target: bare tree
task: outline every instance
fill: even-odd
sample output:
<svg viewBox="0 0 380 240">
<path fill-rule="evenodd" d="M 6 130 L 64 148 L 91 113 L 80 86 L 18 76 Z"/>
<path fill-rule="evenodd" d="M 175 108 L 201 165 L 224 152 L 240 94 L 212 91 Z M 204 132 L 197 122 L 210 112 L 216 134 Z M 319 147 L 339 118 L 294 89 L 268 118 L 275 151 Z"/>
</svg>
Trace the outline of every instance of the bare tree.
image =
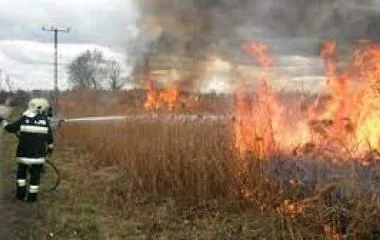
<svg viewBox="0 0 380 240">
<path fill-rule="evenodd" d="M 95 49 L 92 53 L 92 58 L 90 58 L 91 77 L 92 86 L 96 89 L 100 89 L 102 85 L 102 81 L 106 78 L 107 74 L 107 61 L 101 51 Z"/>
<path fill-rule="evenodd" d="M 106 75 L 107 70 L 106 69 L 106 61 L 101 51 L 97 50 L 90 51 L 88 50 L 78 56 L 69 64 L 68 69 L 69 81 L 74 87 L 91 89 L 101 89 L 102 81 Z"/>
<path fill-rule="evenodd" d="M 119 62 L 118 62 L 115 60 L 109 60 L 107 63 L 108 78 L 109 84 L 110 89 L 113 91 L 119 90 L 124 84 L 124 80 L 121 76 L 121 68 Z"/>
</svg>

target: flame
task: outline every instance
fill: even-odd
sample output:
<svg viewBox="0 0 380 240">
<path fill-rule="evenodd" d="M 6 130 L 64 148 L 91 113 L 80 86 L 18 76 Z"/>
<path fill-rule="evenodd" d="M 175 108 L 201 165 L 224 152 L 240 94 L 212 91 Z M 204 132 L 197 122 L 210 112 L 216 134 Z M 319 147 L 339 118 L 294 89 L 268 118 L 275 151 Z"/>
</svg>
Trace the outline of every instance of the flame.
<svg viewBox="0 0 380 240">
<path fill-rule="evenodd" d="M 287 105 L 279 100 L 279 95 L 271 87 L 272 83 L 274 62 L 269 53 L 269 48 L 263 43 L 245 43 L 242 47 L 255 61 L 261 72 L 259 79 L 262 83 L 258 90 L 248 89 L 244 83 L 248 81 L 241 81 L 241 89 L 236 92 L 235 146 L 239 155 L 244 156 L 252 154 L 264 159 L 277 151 L 288 152 L 303 146 L 314 146 L 306 152 L 327 147 L 334 150 L 337 155 L 344 153 L 353 156 L 363 156 L 366 152 L 380 149 L 380 44 L 369 44 L 361 45 L 354 53 L 352 63 L 347 68 L 339 67 L 336 58 L 338 47 L 336 41 L 327 41 L 322 45 L 321 56 L 324 62 L 326 79 L 325 87 L 314 102 L 308 105 L 306 111 L 302 111 L 295 106 Z"/>
<path fill-rule="evenodd" d="M 273 60 L 270 56 L 269 51 L 269 47 L 266 45 L 262 43 L 256 42 L 247 42 L 243 43 L 242 48 L 254 58 L 259 66 L 265 68 L 272 67 L 273 65 Z"/>
<path fill-rule="evenodd" d="M 144 104 L 144 108 L 149 111 L 155 111 L 161 108 L 167 109 L 170 111 L 172 111 L 178 106 L 180 98 L 180 92 L 178 87 L 174 87 L 165 89 L 160 91 L 155 90 L 151 81 L 149 81 L 147 91 L 146 100 Z"/>
<path fill-rule="evenodd" d="M 375 150 L 380 150 L 380 44 L 374 44 L 366 42 L 359 43 L 350 63 L 342 65 L 338 60 L 338 45 L 336 41 L 330 40 L 322 44 L 320 55 L 325 67 L 324 72 L 326 79 L 324 87 L 315 100 L 309 99 L 306 106 L 301 107 L 283 100 L 281 95 L 273 89 L 275 74 L 275 62 L 267 45 L 257 42 L 245 42 L 240 46 L 254 62 L 257 71 L 247 73 L 255 73 L 255 76 L 240 76 L 241 68 L 216 57 L 212 57 L 208 71 L 212 72 L 217 70 L 223 73 L 234 72 L 240 84 L 235 93 L 234 136 L 236 152 L 243 158 L 250 156 L 260 159 L 266 159 L 278 153 L 295 154 L 307 154 L 314 151 L 326 150 L 327 156 L 333 156 L 345 159 L 353 157 L 360 158 Z M 178 86 L 174 86 L 161 90 L 155 89 L 147 68 L 146 74 L 147 90 L 147 96 L 144 106 L 146 110 L 153 111 L 164 109 L 171 111 L 185 107 L 192 108 L 197 101 L 192 101 L 192 97 L 184 96 Z M 255 85 L 251 82 L 261 83 Z"/>
<path fill-rule="evenodd" d="M 252 154 L 260 159 L 264 159 L 277 151 L 285 148 L 289 149 L 301 144 L 306 143 L 310 137 L 307 121 L 296 123 L 290 115 L 294 116 L 293 112 L 286 112 L 285 107 L 280 104 L 276 93 L 272 88 L 272 73 L 271 68 L 274 62 L 270 56 L 268 47 L 260 43 L 247 43 L 241 47 L 247 51 L 256 62 L 261 71 L 259 78 L 261 85 L 256 94 L 249 93 L 244 86 L 236 94 L 236 108 L 235 135 L 235 145 L 240 156 L 244 156 L 248 153 Z M 298 134 L 297 138 L 293 137 L 295 132 Z"/>
<path fill-rule="evenodd" d="M 166 89 L 159 93 L 159 102 L 160 106 L 163 105 L 165 105 L 170 111 L 174 110 L 177 105 L 179 101 L 179 88 L 175 87 L 170 88 Z"/>
<path fill-rule="evenodd" d="M 148 60 L 147 59 L 145 63 L 144 74 L 144 80 L 147 84 L 146 99 L 144 105 L 145 110 L 151 111 L 155 111 L 161 108 L 166 108 L 171 111 L 174 110 L 179 103 L 180 97 L 180 92 L 178 87 L 173 87 L 165 89 L 161 91 L 157 91 L 154 86 L 153 81 L 151 80 L 149 64 Z"/>
<path fill-rule="evenodd" d="M 157 110 L 159 106 L 159 96 L 157 92 L 156 92 L 154 88 L 153 83 L 152 81 L 148 81 L 147 93 L 146 100 L 144 104 L 144 108 L 147 110 Z"/>
<path fill-rule="evenodd" d="M 304 213 L 305 208 L 305 204 L 301 201 L 297 201 L 285 200 L 278 209 L 278 211 L 286 216 L 295 217 L 303 213 Z"/>
<path fill-rule="evenodd" d="M 263 72 L 260 77 L 262 82 L 262 89 L 257 96 L 257 98 L 251 97 L 249 93 L 241 88 L 236 95 L 236 116 L 237 118 L 235 122 L 235 145 L 241 155 L 245 155 L 247 153 L 251 153 L 260 158 L 265 158 L 267 154 L 274 150 L 275 144 L 273 136 L 273 124 L 272 119 L 274 103 L 269 81 L 267 78 L 266 73 Z M 269 55 L 267 46 L 263 44 L 251 42 L 253 43 L 246 43 L 241 47 L 245 50 L 255 59 L 260 68 L 264 69 L 270 67 L 273 62 Z"/>
<path fill-rule="evenodd" d="M 314 115 L 314 119 L 325 120 L 332 120 L 333 126 L 330 130 L 330 135 L 333 135 L 341 139 L 346 137 L 345 134 L 345 130 L 350 111 L 351 102 L 350 96 L 351 92 L 349 90 L 349 78 L 347 73 L 343 73 L 339 75 L 337 72 L 337 62 L 335 57 L 337 48 L 337 43 L 334 41 L 328 41 L 323 44 L 321 53 L 321 57 L 323 58 L 325 65 L 325 74 L 327 79 L 326 86 L 331 98 L 327 103 L 325 109 L 323 113 L 320 117 Z"/>
<path fill-rule="evenodd" d="M 337 45 L 336 41 L 330 40 L 331 41 L 327 41 L 322 45 L 321 56 L 323 59 L 325 63 L 325 73 L 327 77 L 334 77 L 336 74 L 336 61 L 335 56 Z"/>
<path fill-rule="evenodd" d="M 379 149 L 380 145 L 380 128 L 379 126 L 380 120 L 380 55 L 380 44 L 371 44 L 366 46 L 355 54 L 354 65 L 361 85 L 355 96 L 355 107 L 352 108 L 352 120 L 356 126 L 355 133 L 359 149 L 362 152 L 374 149 Z"/>
</svg>

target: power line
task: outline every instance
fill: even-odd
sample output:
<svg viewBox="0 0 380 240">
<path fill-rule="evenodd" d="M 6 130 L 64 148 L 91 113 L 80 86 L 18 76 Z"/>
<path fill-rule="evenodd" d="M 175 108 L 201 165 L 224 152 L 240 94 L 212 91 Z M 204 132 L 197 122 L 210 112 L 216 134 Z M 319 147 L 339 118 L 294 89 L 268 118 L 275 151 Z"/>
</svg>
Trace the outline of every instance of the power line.
<svg viewBox="0 0 380 240">
<path fill-rule="evenodd" d="M 42 30 L 48 32 L 53 32 L 54 34 L 54 46 L 55 50 L 54 59 L 54 89 L 55 91 L 54 102 L 56 110 L 58 110 L 58 100 L 59 96 L 58 81 L 58 34 L 59 32 L 68 33 L 70 32 L 70 28 L 59 28 L 55 26 L 47 27 L 43 26 L 45 27 L 42 27 Z"/>
</svg>

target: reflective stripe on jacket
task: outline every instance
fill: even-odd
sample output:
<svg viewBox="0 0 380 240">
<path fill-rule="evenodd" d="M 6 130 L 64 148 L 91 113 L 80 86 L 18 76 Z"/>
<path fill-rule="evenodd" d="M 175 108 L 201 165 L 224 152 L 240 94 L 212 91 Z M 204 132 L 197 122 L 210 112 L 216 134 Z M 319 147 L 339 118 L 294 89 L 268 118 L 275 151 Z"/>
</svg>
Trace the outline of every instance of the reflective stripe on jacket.
<svg viewBox="0 0 380 240">
<path fill-rule="evenodd" d="M 8 124 L 3 128 L 8 132 L 17 134 L 19 137 L 19 142 L 16 155 L 19 161 L 33 162 L 38 163 L 44 163 L 47 152 L 49 145 L 52 146 L 53 142 L 53 136 L 49 121 L 49 120 L 46 116 L 42 115 L 28 113 L 24 115 L 14 122 Z"/>
</svg>

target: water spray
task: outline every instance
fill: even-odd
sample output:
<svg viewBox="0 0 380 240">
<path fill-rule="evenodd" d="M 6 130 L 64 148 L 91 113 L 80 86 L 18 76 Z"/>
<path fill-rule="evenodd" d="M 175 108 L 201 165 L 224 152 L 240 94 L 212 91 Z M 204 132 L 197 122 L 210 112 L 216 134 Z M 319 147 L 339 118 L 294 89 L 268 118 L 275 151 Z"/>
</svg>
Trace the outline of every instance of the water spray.
<svg viewBox="0 0 380 240">
<path fill-rule="evenodd" d="M 201 114 L 159 114 L 156 113 L 152 114 L 138 114 L 119 116 L 112 116 L 90 117 L 68 118 L 58 118 L 54 117 L 50 119 L 53 126 L 59 126 L 63 123 L 87 123 L 91 122 L 96 123 L 113 122 L 128 121 L 134 121 L 138 120 L 143 121 L 161 121 L 174 122 L 189 121 L 193 122 L 200 121 L 208 121 L 213 122 L 230 120 L 233 119 L 233 116 L 225 115 Z"/>
<path fill-rule="evenodd" d="M 121 121 L 126 120 L 127 117 L 125 116 L 107 116 L 103 117 L 90 117 L 74 118 L 70 118 L 60 119 L 61 122 L 85 122 L 102 121 Z"/>
</svg>

